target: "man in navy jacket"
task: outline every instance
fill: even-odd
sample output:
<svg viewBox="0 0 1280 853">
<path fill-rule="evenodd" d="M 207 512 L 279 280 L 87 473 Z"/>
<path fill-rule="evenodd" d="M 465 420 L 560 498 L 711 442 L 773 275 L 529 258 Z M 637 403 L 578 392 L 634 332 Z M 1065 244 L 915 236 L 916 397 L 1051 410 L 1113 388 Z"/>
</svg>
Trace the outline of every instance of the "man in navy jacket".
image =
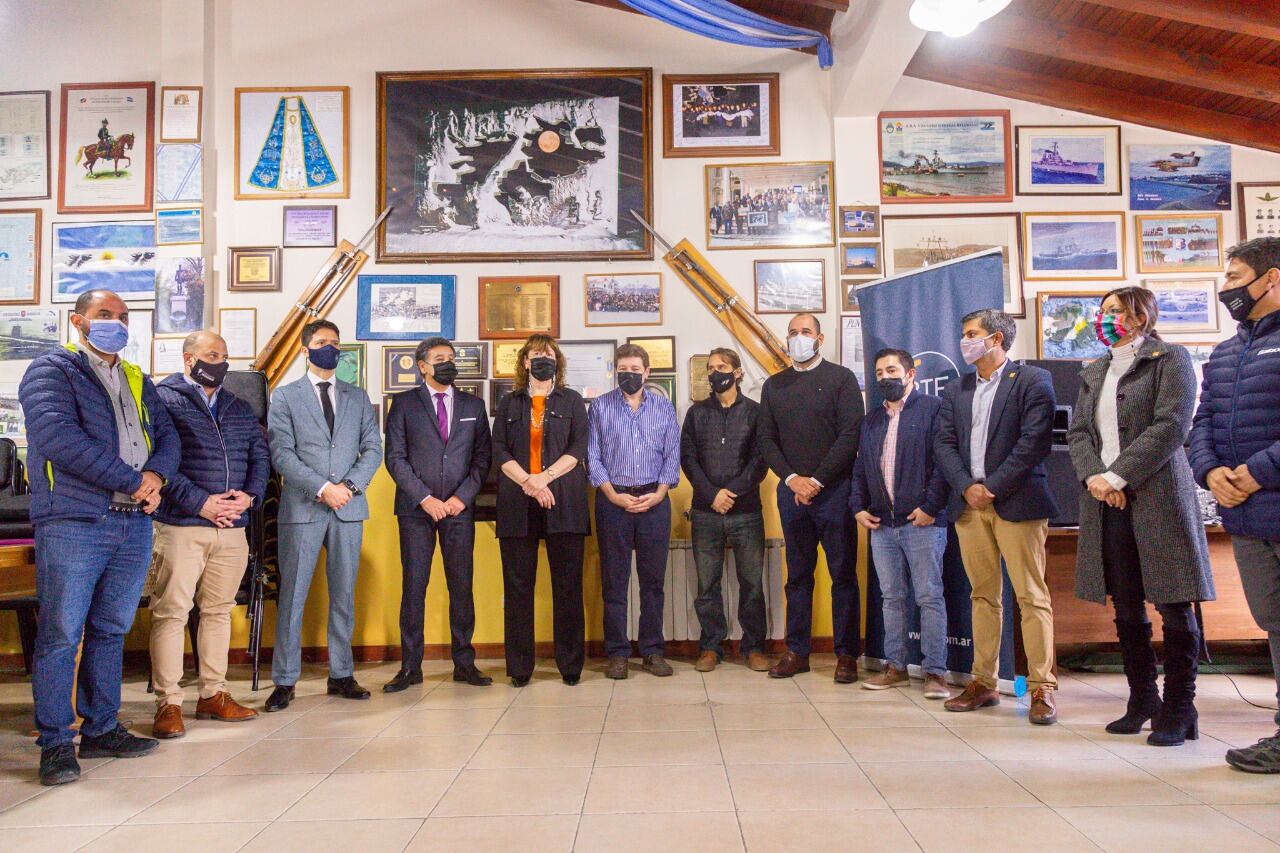
<svg viewBox="0 0 1280 853">
<path fill-rule="evenodd" d="M 860 451 L 854 466 L 850 503 L 857 524 L 868 530 L 877 579 L 882 593 L 886 666 L 883 672 L 863 681 L 864 689 L 881 690 L 909 683 L 906 661 L 907 632 L 906 595 L 909 584 L 920 612 L 920 638 L 925 676 L 924 696 L 933 699 L 946 699 L 950 695 L 945 683 L 947 618 L 941 565 L 947 542 L 947 480 L 934 459 L 933 445 L 936 439 L 942 400 L 913 390 L 916 375 L 913 356 L 905 350 L 886 348 L 875 354 L 876 385 L 885 405 L 866 414 L 861 427 Z"/>
<path fill-rule="evenodd" d="M 249 405 L 221 386 L 228 368 L 226 341 L 213 331 L 196 331 L 187 336 L 183 346 L 183 373 L 168 376 L 156 389 L 174 423 L 181 442 L 182 456 L 179 468 L 162 491 L 162 502 L 156 514 L 150 646 L 157 709 L 152 734 L 158 738 L 175 738 L 184 735 L 182 686 L 184 631 L 194 602 L 200 613 L 197 647 L 199 664 L 199 697 L 196 718 L 238 723 L 256 717 L 258 713 L 235 702 L 225 686 L 231 630 L 230 615 L 250 556 L 245 531 L 249 509 L 263 499 L 271 467 L 263 429 Z"/>
<path fill-rule="evenodd" d="M 124 636 L 133 623 L 151 557 L 152 525 L 148 515 L 159 505 L 161 486 L 176 473 L 180 449 L 175 429 L 149 378 L 117 355 L 128 344 L 128 306 L 111 290 L 92 290 L 79 295 L 70 321 L 81 341 L 36 357 L 21 380 L 19 396 L 26 422 L 40 614 L 33 665 L 32 686 L 41 753 L 40 783 L 51 786 L 77 780 L 80 773 L 74 746 L 73 684 L 81 717 L 79 757 L 132 757 L 152 752 L 158 742 L 130 735 L 118 721 Z M 83 640 L 78 682 L 76 676 L 77 650 Z"/>
</svg>

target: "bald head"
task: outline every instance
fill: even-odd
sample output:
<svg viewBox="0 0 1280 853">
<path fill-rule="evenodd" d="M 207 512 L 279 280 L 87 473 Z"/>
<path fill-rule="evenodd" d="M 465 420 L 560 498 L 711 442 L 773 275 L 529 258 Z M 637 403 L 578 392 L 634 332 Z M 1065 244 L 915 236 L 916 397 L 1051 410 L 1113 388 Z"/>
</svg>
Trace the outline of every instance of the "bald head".
<svg viewBox="0 0 1280 853">
<path fill-rule="evenodd" d="M 225 354 L 226 348 L 225 340 L 217 333 L 210 330 L 198 330 L 189 334 L 184 340 L 183 353 L 197 354 L 211 348 L 218 348 Z"/>
<path fill-rule="evenodd" d="M 127 308 L 118 294 L 108 289 L 93 289 L 80 294 L 76 300 L 74 313 L 84 316 L 89 316 L 93 319 L 106 319 L 90 313 L 99 310 L 103 304 L 108 304 L 113 308 L 117 308 L 122 312 L 127 313 Z M 124 318 L 112 317 L 112 319 L 122 319 Z"/>
<path fill-rule="evenodd" d="M 821 325 L 819 319 L 813 313 L 799 313 L 793 317 L 788 326 L 788 333 L 793 329 L 802 331 L 806 330 L 810 332 L 810 336 L 815 337 L 821 334 Z"/>
</svg>

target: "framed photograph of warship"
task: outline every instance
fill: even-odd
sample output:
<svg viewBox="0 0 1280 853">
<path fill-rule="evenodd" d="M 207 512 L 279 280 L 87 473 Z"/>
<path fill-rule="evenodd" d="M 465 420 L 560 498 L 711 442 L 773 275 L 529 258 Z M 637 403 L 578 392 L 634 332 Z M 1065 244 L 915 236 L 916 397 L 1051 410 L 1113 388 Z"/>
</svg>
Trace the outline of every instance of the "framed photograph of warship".
<svg viewBox="0 0 1280 853">
<path fill-rule="evenodd" d="M 344 86 L 314 86 L 289 88 L 249 87 L 234 89 L 234 135 L 235 199 L 245 200 L 349 197 L 349 111 L 350 89 Z"/>
<path fill-rule="evenodd" d="M 705 166 L 706 177 L 707 249 L 810 248 L 832 247 L 835 241 L 834 207 L 832 201 L 833 167 L 830 161 L 713 165 Z"/>
<path fill-rule="evenodd" d="M 377 76 L 377 196 L 379 209 L 391 205 L 393 213 L 379 229 L 376 254 L 378 262 L 652 259 L 652 239 L 631 211 L 652 222 L 651 69 L 609 69 L 381 72 Z"/>
<path fill-rule="evenodd" d="M 1088 280 L 1103 281 L 1124 280 L 1126 271 L 1125 216 L 1124 212 L 1068 212 L 1064 213 L 1023 213 L 1025 281 L 1065 280 L 1070 281 Z"/>
<path fill-rule="evenodd" d="M 847 276 L 870 277 L 876 277 L 883 274 L 883 268 L 881 246 L 879 242 L 869 243 L 841 243 L 841 254 L 842 274 Z"/>
<path fill-rule="evenodd" d="M 47 90 L 0 93 L 0 201 L 49 199 L 51 190 L 51 164 L 50 119 L 51 92 Z"/>
<path fill-rule="evenodd" d="M 155 97 L 155 84 L 151 82 L 64 84 L 61 88 L 60 159 L 57 208 L 59 213 L 105 213 L 150 212 L 153 206 Z"/>
<path fill-rule="evenodd" d="M 1122 195 L 1121 164 L 1121 130 L 1119 125 L 1075 126 L 1020 125 L 1015 128 L 1015 146 L 1017 162 L 1016 183 L 1017 195 Z"/>
<path fill-rule="evenodd" d="M 559 337 L 559 276 L 508 276 L 503 277 L 482 277 L 478 278 L 479 314 L 479 337 L 484 340 L 503 339 L 523 339 L 538 333 Z"/>
<path fill-rule="evenodd" d="M 662 79 L 664 128 L 663 157 L 776 156 L 780 154 L 779 77 L 778 73 L 760 74 L 675 76 L 665 74 Z"/>
<path fill-rule="evenodd" d="M 1238 236 L 1241 241 L 1264 237 L 1280 237 L 1280 182 L 1242 182 L 1237 184 L 1239 225 Z"/>
<path fill-rule="evenodd" d="M 755 310 L 762 314 L 809 312 L 823 313 L 826 309 L 825 286 L 825 261 L 821 259 L 804 259 L 800 260 L 755 260 L 754 268 Z"/>
<path fill-rule="evenodd" d="M 420 340 L 429 336 L 455 337 L 456 332 L 455 275 L 358 275 L 357 280 L 357 340 Z"/>
<path fill-rule="evenodd" d="M 840 238 L 863 239 L 877 239 L 881 237 L 880 209 L 878 205 L 855 205 L 853 206 L 840 206 L 838 210 L 839 216 L 839 234 Z"/>
<path fill-rule="evenodd" d="M 1129 210 L 1189 211 L 1222 211 L 1231 208 L 1231 149 L 1229 145 L 1210 144 L 1206 145 L 1174 143 L 1129 145 Z"/>
<path fill-rule="evenodd" d="M 1139 274 L 1167 273 L 1217 272 L 1223 270 L 1222 214 L 1140 214 L 1135 216 L 1135 226 L 1141 241 L 1137 259 L 1137 269 Z"/>
<path fill-rule="evenodd" d="M 1142 285 L 1151 291 L 1156 298 L 1159 317 L 1158 324 L 1161 332 L 1175 334 L 1187 333 L 1218 332 L 1220 328 L 1217 294 L 1217 279 L 1212 277 L 1165 279 L 1142 279 Z"/>
<path fill-rule="evenodd" d="M 1080 359 L 1090 361 L 1106 354 L 1107 348 L 1097 337 L 1095 325 L 1105 293 L 1101 291 L 1078 292 L 1040 292 L 1037 296 L 1037 357 L 1043 359 Z"/>
<path fill-rule="evenodd" d="M 1005 304 L 1003 310 L 1017 317 L 1026 317 L 1026 311 L 1022 288 L 1021 219 L 1017 213 L 996 213 L 887 216 L 883 219 L 884 243 L 884 276 L 892 276 L 995 247 L 1002 248 Z"/>
<path fill-rule="evenodd" d="M 931 111 L 883 112 L 879 114 L 879 155 L 881 166 L 881 201 L 886 204 L 922 203 L 1010 202 L 1013 196 L 1010 114 L 1007 110 L 982 111 Z"/>
<path fill-rule="evenodd" d="M 642 272 L 638 273 L 587 273 L 584 278 L 585 326 L 661 325 L 663 316 L 661 272 Z"/>
</svg>

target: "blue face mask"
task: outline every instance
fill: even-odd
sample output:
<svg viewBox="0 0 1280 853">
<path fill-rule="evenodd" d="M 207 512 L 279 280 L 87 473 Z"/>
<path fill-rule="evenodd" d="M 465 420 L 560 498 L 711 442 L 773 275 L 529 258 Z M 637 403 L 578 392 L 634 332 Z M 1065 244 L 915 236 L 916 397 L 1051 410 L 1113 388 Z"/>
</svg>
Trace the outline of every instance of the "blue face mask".
<svg viewBox="0 0 1280 853">
<path fill-rule="evenodd" d="M 333 370 L 338 366 L 340 355 L 340 351 L 338 347 L 333 345 L 325 345 L 327 346 L 316 348 L 308 348 L 308 355 L 310 362 L 315 366 L 323 370 Z"/>
<path fill-rule="evenodd" d="M 85 337 L 89 344 L 97 351 L 108 354 L 117 354 L 126 347 L 129 341 L 129 330 L 127 325 L 120 320 L 112 319 L 95 319 L 90 321 L 90 328 Z"/>
</svg>

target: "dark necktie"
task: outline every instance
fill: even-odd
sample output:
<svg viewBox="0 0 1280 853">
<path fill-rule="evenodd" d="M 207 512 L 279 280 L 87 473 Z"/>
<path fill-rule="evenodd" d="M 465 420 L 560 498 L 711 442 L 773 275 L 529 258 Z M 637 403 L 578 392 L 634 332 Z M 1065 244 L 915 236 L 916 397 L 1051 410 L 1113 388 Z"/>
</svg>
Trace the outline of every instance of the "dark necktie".
<svg viewBox="0 0 1280 853">
<path fill-rule="evenodd" d="M 319 391 L 324 415 L 331 437 L 333 434 L 335 419 L 335 415 L 329 392 L 331 383 L 326 381 L 315 384 Z"/>
<path fill-rule="evenodd" d="M 445 393 L 435 393 L 437 423 L 442 440 L 447 443 L 449 435 L 449 421 L 446 408 L 444 403 Z"/>
</svg>

